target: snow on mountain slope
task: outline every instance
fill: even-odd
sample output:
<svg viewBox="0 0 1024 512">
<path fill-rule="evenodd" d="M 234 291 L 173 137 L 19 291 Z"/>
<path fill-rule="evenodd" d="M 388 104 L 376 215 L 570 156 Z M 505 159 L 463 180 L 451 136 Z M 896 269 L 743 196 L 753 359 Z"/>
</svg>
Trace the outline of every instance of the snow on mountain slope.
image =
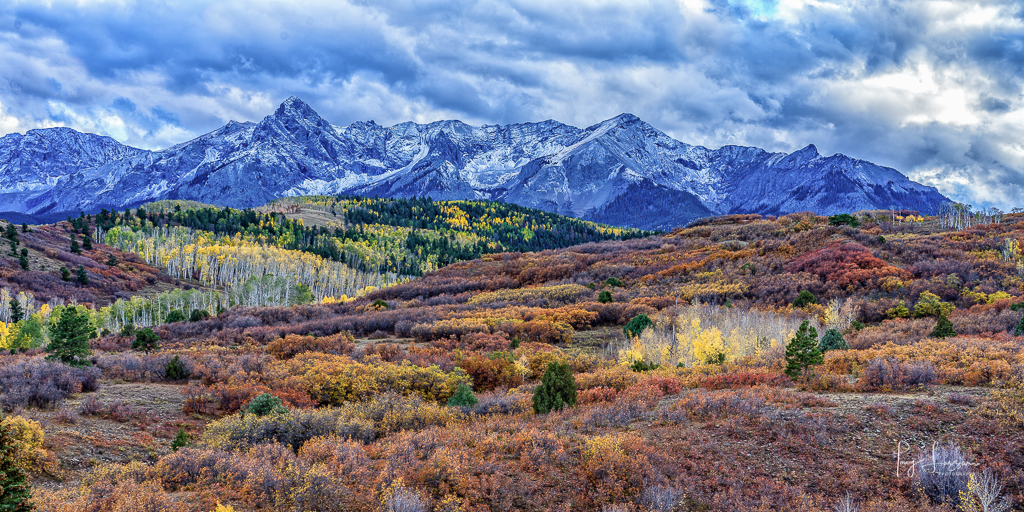
<svg viewBox="0 0 1024 512">
<path fill-rule="evenodd" d="M 27 211 L 26 199 L 51 189 L 60 178 L 103 163 L 140 154 L 145 151 L 126 146 L 109 137 L 83 133 L 67 128 L 29 130 L 25 135 L 14 133 L 0 138 L 0 207 L 0 211 Z"/>
<path fill-rule="evenodd" d="M 788 155 L 732 145 L 715 150 L 679 142 L 632 115 L 626 113 L 583 130 L 554 121 L 474 127 L 458 121 L 440 121 L 424 125 L 408 122 L 385 128 L 371 121 L 340 127 L 331 125 L 300 99 L 292 97 L 259 123 L 230 123 L 201 137 L 161 151 L 144 151 L 124 146 L 108 138 L 61 129 L 35 130 L 0 138 L 0 194 L 8 194 L 0 209 L 37 215 L 131 207 L 156 199 L 187 199 L 235 207 L 254 207 L 280 196 L 314 194 L 360 194 L 393 197 L 430 196 L 436 199 L 495 199 L 581 217 L 641 227 L 671 227 L 705 215 L 744 212 L 779 214 L 809 210 L 827 214 L 893 206 L 932 213 L 946 199 L 933 188 L 914 183 L 895 170 L 840 155 L 824 157 L 812 146 Z"/>
</svg>

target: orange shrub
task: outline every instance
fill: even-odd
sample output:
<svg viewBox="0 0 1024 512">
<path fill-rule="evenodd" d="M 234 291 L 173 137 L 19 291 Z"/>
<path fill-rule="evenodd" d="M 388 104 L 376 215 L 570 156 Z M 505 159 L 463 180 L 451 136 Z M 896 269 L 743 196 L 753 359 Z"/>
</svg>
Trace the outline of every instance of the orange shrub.
<svg viewBox="0 0 1024 512">
<path fill-rule="evenodd" d="M 780 373 L 757 372 L 751 371 L 734 372 L 725 373 L 709 376 L 700 381 L 700 387 L 713 390 L 722 389 L 733 389 L 743 387 L 748 387 L 761 385 L 776 386 L 780 387 L 790 385 L 791 381 L 788 377 Z"/>
<path fill-rule="evenodd" d="M 269 343 L 266 348 L 267 353 L 279 359 L 289 359 L 300 353 L 307 352 L 319 352 L 342 355 L 351 353 L 354 348 L 354 339 L 351 334 L 346 332 L 323 337 L 307 336 L 302 336 L 291 334 Z"/>
<path fill-rule="evenodd" d="M 593 372 L 578 374 L 575 377 L 576 382 L 579 389 L 584 390 L 599 387 L 609 387 L 621 391 L 643 380 L 644 376 L 629 369 L 623 366 L 616 366 L 611 368 L 599 369 Z"/>
<path fill-rule="evenodd" d="M 577 405 L 584 405 L 611 402 L 615 401 L 617 396 L 617 392 L 615 388 L 604 386 L 599 386 L 581 391 L 578 395 L 577 400 Z"/>
<path fill-rule="evenodd" d="M 458 366 L 465 370 L 472 380 L 474 391 L 481 392 L 489 391 L 498 388 L 508 388 L 517 387 L 523 383 L 523 377 L 518 371 L 509 354 L 501 353 L 495 353 L 489 356 L 485 355 L 476 355 L 464 358 L 458 362 Z"/>
</svg>

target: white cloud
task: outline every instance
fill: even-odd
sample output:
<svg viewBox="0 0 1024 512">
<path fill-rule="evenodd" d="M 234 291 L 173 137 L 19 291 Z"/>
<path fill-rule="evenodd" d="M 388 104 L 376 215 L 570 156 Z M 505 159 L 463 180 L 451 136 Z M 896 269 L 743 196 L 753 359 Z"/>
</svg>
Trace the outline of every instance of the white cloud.
<svg viewBox="0 0 1024 512">
<path fill-rule="evenodd" d="M 138 147 L 163 148 L 216 128 L 230 120 L 259 120 L 290 95 L 300 96 L 336 125 L 371 118 L 382 124 L 455 118 L 472 123 L 508 123 L 550 118 L 583 127 L 629 111 L 683 141 L 715 147 L 727 144 L 754 145 L 787 152 L 814 142 L 823 153 L 840 152 L 896 168 L 963 201 L 1009 207 L 1024 197 L 1024 127 L 1024 20 L 1019 2 L 994 0 L 985 2 L 913 0 L 668 0 L 553 3 L 534 0 L 375 3 L 362 1 L 287 4 L 231 0 L 207 5 L 88 2 L 55 2 L 52 7 L 26 2 L 0 6 L 0 107 L 0 132 L 61 124 L 110 135 Z"/>
</svg>

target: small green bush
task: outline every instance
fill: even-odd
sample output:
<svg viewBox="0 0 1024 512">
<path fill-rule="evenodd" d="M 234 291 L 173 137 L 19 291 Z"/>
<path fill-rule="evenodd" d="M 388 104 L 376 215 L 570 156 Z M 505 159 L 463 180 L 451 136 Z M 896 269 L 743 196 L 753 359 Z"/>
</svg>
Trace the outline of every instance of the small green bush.
<svg viewBox="0 0 1024 512">
<path fill-rule="evenodd" d="M 269 393 L 262 393 L 250 401 L 247 408 L 248 413 L 258 416 L 266 416 L 270 414 L 288 414 L 290 411 L 283 406 L 283 402 L 280 398 Z"/>
<path fill-rule="evenodd" d="M 477 404 L 478 400 L 471 388 L 466 384 L 464 383 L 459 385 L 455 393 L 447 400 L 447 405 L 451 407 L 471 407 Z"/>
<path fill-rule="evenodd" d="M 829 224 L 833 226 L 847 225 L 855 228 L 861 226 L 861 222 L 855 217 L 849 214 L 842 214 L 829 216 Z"/>
<path fill-rule="evenodd" d="M 710 365 L 720 365 L 724 364 L 726 356 L 724 352 L 716 351 L 717 352 L 710 353 L 705 356 L 704 363 Z"/>
<path fill-rule="evenodd" d="M 608 303 L 612 303 L 613 299 L 612 295 L 610 291 L 605 290 L 600 292 L 598 298 L 598 302 L 607 304 Z"/>
<path fill-rule="evenodd" d="M 635 316 L 624 326 L 623 331 L 627 338 L 631 338 L 639 336 L 644 330 L 652 326 L 653 322 L 648 315 L 642 313 Z"/>
<path fill-rule="evenodd" d="M 536 388 L 533 397 L 533 408 L 536 414 L 545 414 L 552 411 L 557 411 L 567 407 L 575 406 L 577 398 L 576 382 L 568 364 L 555 361 L 550 363 L 541 380 L 541 385 Z"/>
<path fill-rule="evenodd" d="M 89 278 L 87 272 L 81 264 L 76 273 L 77 281 L 84 286 L 89 284 Z"/>
<path fill-rule="evenodd" d="M 630 366 L 630 369 L 635 372 L 640 373 L 658 369 L 660 366 L 659 364 L 649 363 L 643 359 L 634 361 Z"/>
<path fill-rule="evenodd" d="M 813 293 L 808 290 L 801 290 L 798 295 L 796 299 L 792 302 L 792 306 L 796 308 L 804 307 L 809 304 L 818 304 L 817 299 Z"/>
<path fill-rule="evenodd" d="M 164 323 L 173 323 L 182 321 L 186 320 L 184 313 L 180 310 L 175 309 L 171 311 L 165 318 Z"/>
<path fill-rule="evenodd" d="M 836 329 L 828 329 L 822 337 L 819 346 L 819 350 L 823 353 L 832 350 L 843 350 L 850 349 L 842 334 Z"/>
<path fill-rule="evenodd" d="M 191 444 L 190 436 L 184 431 L 183 427 L 180 427 L 178 432 L 171 444 L 171 451 L 177 451 L 181 448 L 186 447 Z"/>
<path fill-rule="evenodd" d="M 134 337 L 136 334 L 136 328 L 132 322 L 129 322 L 122 326 L 120 333 L 120 337 Z"/>
<path fill-rule="evenodd" d="M 208 311 L 198 309 L 194 309 L 191 313 L 189 317 L 189 322 L 196 322 L 205 320 L 209 319 L 210 315 Z"/>
<path fill-rule="evenodd" d="M 618 278 L 614 277 L 610 277 L 604 281 L 604 284 L 608 286 L 617 287 L 622 287 L 623 283 Z"/>
<path fill-rule="evenodd" d="M 948 338 L 957 336 L 952 324 L 944 312 L 940 312 L 936 326 L 929 336 L 937 338 Z"/>
<path fill-rule="evenodd" d="M 389 304 L 385 301 L 381 299 L 376 299 L 371 305 L 372 308 L 380 310 L 386 310 L 390 308 Z"/>
<path fill-rule="evenodd" d="M 165 370 L 166 377 L 169 379 L 178 381 L 187 379 L 190 377 L 191 373 L 179 356 L 175 355 L 168 363 Z"/>
<path fill-rule="evenodd" d="M 140 350 L 148 352 L 158 349 L 159 336 L 151 329 L 145 328 L 137 331 L 135 339 L 132 344 L 132 350 Z"/>
</svg>

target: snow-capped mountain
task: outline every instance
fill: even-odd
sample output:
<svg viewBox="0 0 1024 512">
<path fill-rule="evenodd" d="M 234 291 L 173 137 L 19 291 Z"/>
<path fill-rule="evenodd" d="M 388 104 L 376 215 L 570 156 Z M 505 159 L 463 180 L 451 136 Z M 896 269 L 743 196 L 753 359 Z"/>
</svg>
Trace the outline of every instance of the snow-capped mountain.
<svg viewBox="0 0 1024 512">
<path fill-rule="evenodd" d="M 27 211 L 26 200 L 50 189 L 56 184 L 59 178 L 118 159 L 137 155 L 144 152 L 124 145 L 109 137 L 83 133 L 68 128 L 33 129 L 24 134 L 13 133 L 0 138 L 0 211 Z"/>
<path fill-rule="evenodd" d="M 730 213 L 781 214 L 809 210 L 825 214 L 894 207 L 933 212 L 947 199 L 935 189 L 911 181 L 898 171 L 840 155 L 823 157 L 812 145 L 791 154 L 771 153 L 757 148 L 728 146 L 716 150 L 680 143 L 629 113 L 582 130 L 554 121 L 527 124 L 470 126 L 458 121 L 442 121 L 424 125 L 408 122 L 385 128 L 371 121 L 340 127 L 331 125 L 300 99 L 292 97 L 259 123 L 231 123 L 196 139 L 161 151 L 145 151 L 124 146 L 111 139 L 60 128 L 37 130 L 0 138 L 0 210 L 40 215 L 130 207 L 158 199 L 187 199 L 234 207 L 254 207 L 281 196 L 316 194 L 359 194 L 386 197 L 430 196 L 436 199 L 494 199 L 604 222 L 647 228 L 669 228 L 702 216 Z"/>
</svg>

